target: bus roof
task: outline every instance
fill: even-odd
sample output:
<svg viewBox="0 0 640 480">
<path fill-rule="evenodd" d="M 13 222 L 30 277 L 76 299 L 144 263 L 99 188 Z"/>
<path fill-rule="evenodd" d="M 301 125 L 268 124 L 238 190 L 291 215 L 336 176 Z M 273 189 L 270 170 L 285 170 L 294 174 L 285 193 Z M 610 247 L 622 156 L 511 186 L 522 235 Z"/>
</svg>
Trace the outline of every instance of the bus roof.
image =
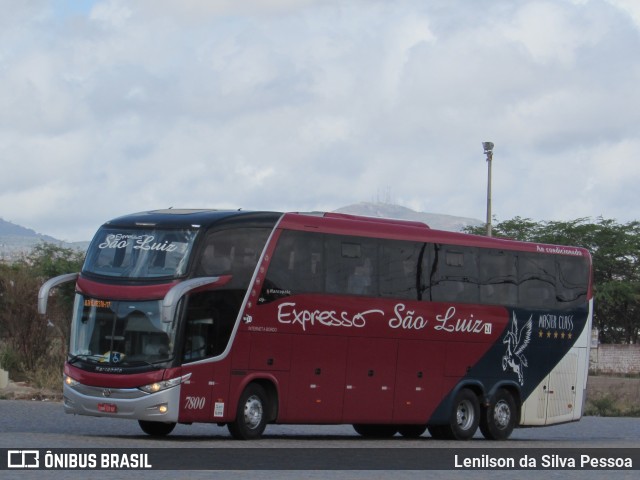
<svg viewBox="0 0 640 480">
<path fill-rule="evenodd" d="M 283 215 L 278 212 L 231 210 L 197 209 L 171 209 L 166 209 L 140 212 L 122 216 L 106 222 L 104 226 L 117 227 L 133 227 L 174 228 L 206 228 L 218 223 L 239 221 L 249 223 L 253 221 L 266 221 L 273 223 Z"/>
<path fill-rule="evenodd" d="M 498 249 L 530 251 L 590 258 L 589 251 L 583 248 L 533 243 L 432 229 L 422 222 L 362 216 L 328 212 L 291 212 L 287 213 L 267 211 L 196 209 L 174 209 L 170 208 L 136 213 L 119 217 L 105 223 L 104 226 L 121 227 L 185 228 L 207 228 L 215 224 L 229 223 L 248 224 L 255 222 L 273 224 L 279 219 L 281 228 L 348 235 L 386 238 L 390 239 L 459 245 Z"/>
<path fill-rule="evenodd" d="M 590 254 L 586 248 L 562 246 L 512 240 L 507 239 L 431 229 L 426 224 L 419 222 L 329 213 L 313 215 L 286 213 L 280 223 L 280 227 L 293 229 L 359 236 L 366 236 L 411 241 L 489 248 L 501 250 L 518 250 L 590 258 Z"/>
</svg>

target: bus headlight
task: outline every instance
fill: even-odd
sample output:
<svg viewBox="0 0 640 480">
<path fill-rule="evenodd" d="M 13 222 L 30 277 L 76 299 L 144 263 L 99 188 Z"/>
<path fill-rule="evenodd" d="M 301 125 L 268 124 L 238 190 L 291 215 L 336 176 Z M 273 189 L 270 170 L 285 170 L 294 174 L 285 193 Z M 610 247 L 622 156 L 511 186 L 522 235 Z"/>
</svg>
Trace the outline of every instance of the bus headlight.
<svg viewBox="0 0 640 480">
<path fill-rule="evenodd" d="M 148 406 L 146 410 L 150 413 L 157 412 L 161 414 L 166 414 L 169 410 L 168 404 L 164 403 L 160 404 L 149 407 Z"/>
<path fill-rule="evenodd" d="M 63 377 L 64 386 L 65 385 L 71 387 L 73 387 L 79 385 L 79 382 L 71 377 L 65 374 Z"/>
<path fill-rule="evenodd" d="M 138 388 L 147 393 L 154 393 L 174 387 L 187 380 L 190 378 L 191 374 L 190 373 L 182 377 L 178 377 L 168 380 L 164 380 L 159 382 L 155 382 Z"/>
</svg>

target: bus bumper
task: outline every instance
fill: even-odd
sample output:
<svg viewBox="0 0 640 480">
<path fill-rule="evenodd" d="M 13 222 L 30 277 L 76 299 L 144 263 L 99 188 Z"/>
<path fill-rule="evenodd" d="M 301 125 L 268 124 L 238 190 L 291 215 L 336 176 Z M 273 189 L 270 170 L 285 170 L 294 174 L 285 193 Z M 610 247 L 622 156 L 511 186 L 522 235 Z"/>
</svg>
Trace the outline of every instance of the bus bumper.
<svg viewBox="0 0 640 480">
<path fill-rule="evenodd" d="M 69 386 L 65 384 L 63 388 L 63 399 L 65 412 L 71 414 L 104 417 L 142 420 L 160 422 L 178 422 L 180 396 L 180 385 L 175 386 L 155 393 L 147 393 L 135 388 L 124 389 L 88 386 L 80 384 Z"/>
</svg>

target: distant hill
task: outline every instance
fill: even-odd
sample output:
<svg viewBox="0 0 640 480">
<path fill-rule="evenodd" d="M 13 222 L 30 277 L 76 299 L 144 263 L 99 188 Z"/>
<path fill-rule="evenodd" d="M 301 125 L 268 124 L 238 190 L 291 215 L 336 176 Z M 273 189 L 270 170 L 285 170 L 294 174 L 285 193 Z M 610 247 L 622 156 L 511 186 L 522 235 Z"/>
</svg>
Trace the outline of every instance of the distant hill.
<svg viewBox="0 0 640 480">
<path fill-rule="evenodd" d="M 440 214 L 422 212 L 418 212 L 402 206 L 384 203 L 362 202 L 340 208 L 334 212 L 382 218 L 388 218 L 417 221 L 425 223 L 430 227 L 434 229 L 459 232 L 468 226 L 477 226 L 484 225 L 483 221 L 477 219 Z"/>
<path fill-rule="evenodd" d="M 74 248 L 80 250 L 84 250 L 88 247 L 88 242 L 65 243 L 50 236 L 38 233 L 31 229 L 4 220 L 0 218 L 0 261 L 4 260 L 10 262 L 17 259 L 30 252 L 34 247 L 43 242 L 55 244 L 67 248 Z"/>
<path fill-rule="evenodd" d="M 19 238 L 41 240 L 47 242 L 59 242 L 54 238 L 46 235 L 40 234 L 31 229 L 6 221 L 0 218 L 0 239 L 4 237 L 17 237 Z"/>
</svg>

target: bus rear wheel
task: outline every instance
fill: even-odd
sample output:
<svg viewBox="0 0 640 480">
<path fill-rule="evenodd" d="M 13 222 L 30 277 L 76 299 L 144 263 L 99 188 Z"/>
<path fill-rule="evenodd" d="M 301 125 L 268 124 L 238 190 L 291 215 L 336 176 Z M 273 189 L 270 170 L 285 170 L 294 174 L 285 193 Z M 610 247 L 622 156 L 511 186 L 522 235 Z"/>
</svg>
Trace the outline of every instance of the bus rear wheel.
<svg viewBox="0 0 640 480">
<path fill-rule="evenodd" d="M 176 423 L 172 423 L 156 422 L 139 420 L 138 423 L 142 430 L 147 434 L 151 436 L 160 437 L 168 435 L 172 432 L 176 425 Z"/>
<path fill-rule="evenodd" d="M 478 398 L 474 392 L 463 387 L 456 395 L 453 402 L 453 406 L 448 424 L 429 428 L 431 435 L 437 439 L 467 440 L 473 437 L 478 427 L 480 420 L 480 407 Z"/>
<path fill-rule="evenodd" d="M 485 438 L 491 440 L 503 440 L 508 438 L 511 434 L 515 426 L 517 420 L 516 407 L 515 401 L 510 392 L 504 389 L 499 389 L 491 399 L 488 407 L 483 410 L 480 425 L 480 430 Z"/>
<path fill-rule="evenodd" d="M 259 385 L 254 383 L 247 386 L 239 400 L 237 412 L 235 421 L 228 424 L 228 428 L 231 434 L 235 439 L 246 440 L 259 439 L 266 428 L 268 417 L 268 398 L 264 388 Z"/>
</svg>

